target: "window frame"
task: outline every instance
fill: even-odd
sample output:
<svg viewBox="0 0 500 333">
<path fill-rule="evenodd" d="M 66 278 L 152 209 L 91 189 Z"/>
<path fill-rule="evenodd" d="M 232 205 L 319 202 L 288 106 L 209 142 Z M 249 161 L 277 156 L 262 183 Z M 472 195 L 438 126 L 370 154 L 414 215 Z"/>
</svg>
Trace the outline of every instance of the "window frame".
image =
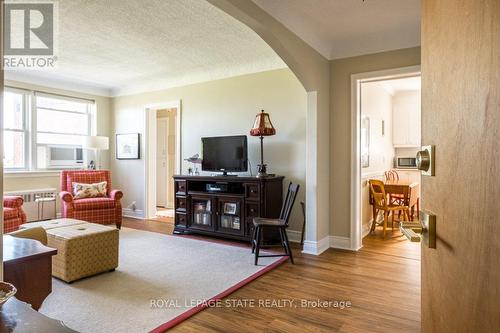
<svg viewBox="0 0 500 333">
<path fill-rule="evenodd" d="M 22 95 L 23 106 L 22 107 L 23 118 L 22 125 L 22 129 L 8 128 L 2 127 L 4 137 L 6 132 L 12 132 L 23 133 L 23 153 L 24 163 L 23 167 L 6 167 L 4 162 L 4 172 L 12 172 L 29 171 L 31 163 L 30 156 L 30 114 L 30 92 L 27 90 L 17 88 L 9 87 L 5 87 L 3 92 L 18 94 Z M 4 114 L 6 111 L 4 108 Z"/>
<path fill-rule="evenodd" d="M 4 133 L 8 131 L 24 132 L 24 168 L 5 168 L 3 172 L 8 173 L 55 172 L 65 169 L 72 168 L 82 169 L 82 165 L 76 166 L 69 166 L 62 168 L 38 168 L 37 162 L 38 160 L 38 146 L 46 145 L 37 143 L 38 134 L 49 134 L 79 136 L 95 135 L 96 111 L 96 101 L 91 99 L 82 98 L 57 94 L 6 86 L 5 91 L 23 95 L 23 130 L 3 128 Z M 69 101 L 86 104 L 86 112 L 82 112 L 67 110 L 63 110 L 41 107 L 41 109 L 78 114 L 87 114 L 87 134 L 71 133 L 62 133 L 54 131 L 37 131 L 37 114 L 38 110 L 37 103 L 37 96 L 42 97 Z M 75 146 L 83 148 L 82 145 L 70 145 Z M 84 149 L 84 162 L 86 156 Z M 47 147 L 52 146 L 47 144 Z"/>
</svg>

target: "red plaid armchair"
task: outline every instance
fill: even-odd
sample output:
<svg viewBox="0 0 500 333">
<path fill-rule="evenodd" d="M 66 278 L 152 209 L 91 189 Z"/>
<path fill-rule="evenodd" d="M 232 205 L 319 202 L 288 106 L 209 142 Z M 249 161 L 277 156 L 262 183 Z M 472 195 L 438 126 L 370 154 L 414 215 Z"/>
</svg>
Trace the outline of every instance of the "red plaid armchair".
<svg viewBox="0 0 500 333">
<path fill-rule="evenodd" d="M 72 218 L 99 224 L 114 224 L 121 229 L 122 217 L 122 208 L 120 200 L 123 196 L 122 192 L 118 190 L 112 190 L 111 175 L 109 170 L 80 170 L 78 171 L 62 171 L 60 182 L 60 191 L 59 195 L 62 201 L 62 216 L 66 218 Z M 72 182 L 89 184 L 102 182 L 107 181 L 107 197 L 73 199 Z"/>
<path fill-rule="evenodd" d="M 16 196 L 4 196 L 3 201 L 4 208 L 3 212 L 4 216 L 4 233 L 7 233 L 18 230 L 20 225 L 26 223 L 27 220 L 26 215 L 22 209 L 23 201 L 22 197 Z"/>
</svg>

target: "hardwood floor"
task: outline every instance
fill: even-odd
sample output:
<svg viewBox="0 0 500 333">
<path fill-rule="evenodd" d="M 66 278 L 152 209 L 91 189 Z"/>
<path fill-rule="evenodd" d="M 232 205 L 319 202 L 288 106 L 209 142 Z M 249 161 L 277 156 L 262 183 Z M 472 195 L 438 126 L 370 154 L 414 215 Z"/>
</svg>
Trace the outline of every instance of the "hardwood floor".
<svg viewBox="0 0 500 333">
<path fill-rule="evenodd" d="M 123 217 L 122 226 L 130 228 L 155 232 L 172 235 L 174 227 L 173 217 L 170 221 L 163 217 L 162 220 L 143 220 Z"/>
<path fill-rule="evenodd" d="M 292 300 L 294 305 L 286 307 L 226 307 L 206 309 L 173 328 L 168 332 L 377 332 L 420 332 L 420 245 L 406 240 L 398 231 L 388 232 L 386 239 L 382 239 L 381 230 L 377 229 L 375 234 L 364 238 L 364 246 L 359 252 L 353 252 L 330 249 L 319 256 L 306 255 L 301 253 L 296 243 L 294 247 L 296 264 L 285 263 L 230 295 L 227 299 L 232 301 L 252 299 L 257 303 L 261 300 Z M 147 221 L 124 219 L 123 226 L 169 234 L 173 232 L 173 222 Z M 330 301 L 350 301 L 353 306 L 344 308 L 301 307 L 301 300 L 329 300 Z"/>
</svg>

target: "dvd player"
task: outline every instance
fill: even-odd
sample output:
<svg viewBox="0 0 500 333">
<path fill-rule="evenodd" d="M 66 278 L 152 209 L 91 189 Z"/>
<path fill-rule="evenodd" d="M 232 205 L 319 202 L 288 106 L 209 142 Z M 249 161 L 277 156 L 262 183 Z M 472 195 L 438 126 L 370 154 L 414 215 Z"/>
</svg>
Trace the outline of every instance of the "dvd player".
<svg viewBox="0 0 500 333">
<path fill-rule="evenodd" d="M 206 191 L 211 192 L 228 192 L 228 184 L 226 183 L 215 183 L 209 184 L 211 183 L 207 184 L 206 185 Z"/>
</svg>

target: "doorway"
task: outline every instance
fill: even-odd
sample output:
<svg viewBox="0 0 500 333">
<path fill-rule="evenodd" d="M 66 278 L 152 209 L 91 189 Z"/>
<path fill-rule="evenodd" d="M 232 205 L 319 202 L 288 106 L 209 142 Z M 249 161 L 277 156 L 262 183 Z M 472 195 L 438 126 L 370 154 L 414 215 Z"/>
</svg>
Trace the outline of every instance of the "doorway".
<svg viewBox="0 0 500 333">
<path fill-rule="evenodd" d="M 146 187 L 145 191 L 146 195 L 146 207 L 145 218 L 168 222 L 173 222 L 174 216 L 174 188 L 173 175 L 181 173 L 181 114 L 180 101 L 147 106 L 146 109 Z"/>
<path fill-rule="evenodd" d="M 364 242 L 376 242 L 382 246 L 397 243 L 412 251 L 414 246 L 399 232 L 399 222 L 404 219 L 404 211 L 389 212 L 386 221 L 386 230 L 384 235 L 384 211 L 374 209 L 372 196 L 370 194 L 370 180 L 378 180 L 383 182 L 387 192 L 394 194 L 387 194 L 387 203 L 396 202 L 401 190 L 405 193 L 400 202 L 409 209 L 409 219 L 418 219 L 420 188 L 420 173 L 416 168 L 414 159 L 421 144 L 420 70 L 419 66 L 352 75 L 352 96 L 353 100 L 352 127 L 353 138 L 351 192 L 353 196 L 351 210 L 351 236 L 357 249 L 361 248 Z M 415 249 L 415 256 L 419 258 L 418 245 Z"/>
<path fill-rule="evenodd" d="M 175 169 L 176 153 L 175 149 L 176 133 L 176 126 L 177 108 L 157 109 L 157 150 L 156 159 L 157 163 L 156 172 L 156 206 L 157 210 L 156 215 L 159 218 L 173 218 L 174 202 L 174 198 L 173 189 L 174 183 L 172 178 L 175 173 Z"/>
</svg>

